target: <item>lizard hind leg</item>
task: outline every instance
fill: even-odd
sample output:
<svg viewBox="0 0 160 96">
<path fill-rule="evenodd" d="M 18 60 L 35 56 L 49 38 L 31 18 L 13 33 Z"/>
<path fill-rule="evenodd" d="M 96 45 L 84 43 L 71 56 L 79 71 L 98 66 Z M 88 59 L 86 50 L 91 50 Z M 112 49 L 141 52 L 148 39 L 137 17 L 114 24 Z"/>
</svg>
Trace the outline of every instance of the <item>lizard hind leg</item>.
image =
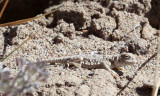
<svg viewBox="0 0 160 96">
<path fill-rule="evenodd" d="M 82 65 L 76 62 L 67 62 L 66 65 L 67 63 L 67 68 L 71 67 L 69 66 L 73 66 L 77 68 L 78 68 L 82 67 L 80 66 Z"/>
</svg>

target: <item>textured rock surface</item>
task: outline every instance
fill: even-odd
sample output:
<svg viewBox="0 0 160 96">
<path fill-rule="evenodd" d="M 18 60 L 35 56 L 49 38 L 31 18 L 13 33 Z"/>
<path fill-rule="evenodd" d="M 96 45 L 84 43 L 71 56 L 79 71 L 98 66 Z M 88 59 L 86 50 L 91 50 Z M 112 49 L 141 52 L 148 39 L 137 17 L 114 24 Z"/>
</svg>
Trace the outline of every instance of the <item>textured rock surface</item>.
<svg viewBox="0 0 160 96">
<path fill-rule="evenodd" d="M 50 77 L 48 78 L 48 82 L 42 84 L 38 91 L 35 92 L 35 96 L 93 96 L 115 96 L 127 83 L 132 77 L 137 68 L 142 64 L 151 56 L 156 52 L 157 48 L 157 41 L 158 31 L 154 25 L 156 25 L 156 22 L 149 22 L 147 15 L 151 10 L 151 0 L 139 0 L 139 2 L 136 0 L 123 0 L 119 1 L 115 0 L 69 0 L 73 2 L 65 2 L 68 0 L 56 0 L 52 2 L 54 6 L 49 7 L 44 11 L 48 12 L 61 2 L 64 2 L 64 7 L 59 9 L 51 15 L 32 21 L 19 25 L 10 27 L 6 27 L 0 28 L 0 55 L 3 55 L 3 53 L 8 54 L 24 41 L 27 37 L 31 35 L 31 39 L 15 52 L 6 60 L 4 61 L 4 65 L 12 69 L 14 75 L 18 71 L 15 59 L 17 57 L 22 57 L 28 59 L 26 60 L 34 61 L 37 59 L 49 59 L 57 57 L 65 56 L 69 56 L 77 54 L 86 53 L 92 53 L 96 52 L 100 54 L 116 54 L 124 52 L 129 52 L 133 53 L 136 57 L 138 61 L 136 65 L 132 66 L 126 66 L 121 69 L 123 70 L 114 70 L 119 76 L 115 78 L 108 71 L 101 69 L 94 69 L 90 70 L 82 68 L 75 68 L 71 66 L 66 68 L 65 64 L 55 65 L 54 64 L 48 65 L 47 69 L 50 73 Z M 132 96 L 130 95 L 139 96 L 150 96 L 151 90 L 146 87 L 142 87 L 147 83 L 153 83 L 153 77 L 155 61 L 155 57 L 145 66 L 138 72 L 138 74 L 132 81 L 125 90 L 120 93 L 121 96 Z M 153 9 L 155 7 L 153 4 Z"/>
</svg>

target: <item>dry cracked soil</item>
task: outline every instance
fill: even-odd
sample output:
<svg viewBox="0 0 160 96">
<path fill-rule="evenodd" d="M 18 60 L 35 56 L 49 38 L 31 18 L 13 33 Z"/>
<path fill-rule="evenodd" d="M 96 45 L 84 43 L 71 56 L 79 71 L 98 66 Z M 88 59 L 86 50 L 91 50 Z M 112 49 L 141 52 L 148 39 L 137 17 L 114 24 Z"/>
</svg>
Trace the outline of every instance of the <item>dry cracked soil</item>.
<svg viewBox="0 0 160 96">
<path fill-rule="evenodd" d="M 33 2 L 25 0 L 20 0 L 24 2 L 17 0 L 17 3 L 23 3 L 19 5 L 27 4 L 35 8 L 34 4 L 39 3 L 38 7 L 43 8 L 43 13 L 49 12 L 59 5 L 63 3 L 65 5 L 46 17 L 44 17 L 31 21 L 27 22 L 27 23 L 9 27 L 10 26 L 2 27 L 0 29 L 0 55 L 7 55 L 26 39 L 30 34 L 33 34 L 31 39 L 4 61 L 3 64 L 11 69 L 13 74 L 16 74 L 19 70 L 17 66 L 15 61 L 16 57 L 26 58 L 29 61 L 35 61 L 38 59 L 52 59 L 57 57 L 68 56 L 72 56 L 76 54 L 86 53 L 91 52 L 99 52 L 99 54 L 107 54 L 111 55 L 126 52 L 132 53 L 136 56 L 137 62 L 134 66 L 124 66 L 120 70 L 112 69 L 119 75 L 116 78 L 109 72 L 103 69 L 91 69 L 91 70 L 83 68 L 65 67 L 65 64 L 59 65 L 51 64 L 47 66 L 47 70 L 50 74 L 47 82 L 41 84 L 38 90 L 32 94 L 28 95 L 35 96 L 116 96 L 118 93 L 118 96 L 151 96 L 151 89 L 148 84 L 153 84 L 154 76 L 155 64 L 156 62 L 154 57 L 149 61 L 142 68 L 134 78 L 133 76 L 138 68 L 148 60 L 151 56 L 155 54 L 157 49 L 157 42 L 160 12 L 158 11 L 160 8 L 160 0 L 45 0 L 49 3 L 47 7 L 42 5 L 41 3 L 47 4 L 43 2 L 44 0 L 35 1 Z M 12 13 L 12 16 L 8 18 L 24 15 L 27 11 L 23 14 L 18 13 L 13 14 L 16 11 L 12 12 L 8 12 L 8 16 Z M 130 82 L 124 90 L 122 90 L 128 82 Z M 10 9 L 5 9 L 8 10 L 13 9 L 10 4 Z M 33 13 L 31 8 L 30 13 L 31 14 Z M 5 18 L 2 18 L 2 21 L 5 21 Z"/>
</svg>

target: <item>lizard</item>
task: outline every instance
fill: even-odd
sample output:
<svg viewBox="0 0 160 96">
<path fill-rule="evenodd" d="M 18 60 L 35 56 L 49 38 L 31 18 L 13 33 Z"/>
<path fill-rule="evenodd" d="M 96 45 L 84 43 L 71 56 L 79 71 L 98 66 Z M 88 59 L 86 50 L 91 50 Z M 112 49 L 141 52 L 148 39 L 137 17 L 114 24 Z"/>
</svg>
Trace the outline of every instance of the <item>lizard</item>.
<svg viewBox="0 0 160 96">
<path fill-rule="evenodd" d="M 109 55 L 93 54 L 82 54 L 70 56 L 56 58 L 52 59 L 40 60 L 38 62 L 34 62 L 36 63 L 40 62 L 47 63 L 66 63 L 70 65 L 79 66 L 80 65 L 82 68 L 93 69 L 104 69 L 110 72 L 115 76 L 116 74 L 110 69 L 114 68 L 118 68 L 123 66 L 136 64 L 137 61 L 135 55 L 131 53 L 123 53 L 114 55 Z M 76 63 L 80 64 L 79 65 L 76 65 L 78 64 Z"/>
</svg>

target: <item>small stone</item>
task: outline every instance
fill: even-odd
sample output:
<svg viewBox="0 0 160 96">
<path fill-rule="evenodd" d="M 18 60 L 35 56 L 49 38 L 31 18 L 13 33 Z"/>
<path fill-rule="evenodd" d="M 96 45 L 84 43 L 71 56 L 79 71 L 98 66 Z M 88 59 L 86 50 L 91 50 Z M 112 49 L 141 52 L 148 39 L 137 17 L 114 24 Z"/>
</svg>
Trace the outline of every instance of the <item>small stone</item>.
<svg viewBox="0 0 160 96">
<path fill-rule="evenodd" d="M 66 89 L 65 91 L 62 87 L 62 89 L 56 89 L 56 93 L 61 96 L 65 96 L 69 93 L 66 92 Z M 69 96 L 69 95 L 68 94 L 68 96 Z"/>
<path fill-rule="evenodd" d="M 46 88 L 50 88 L 54 86 L 53 84 L 46 84 L 45 86 Z"/>
<path fill-rule="evenodd" d="M 53 40 L 55 44 L 64 42 L 64 35 L 61 33 L 59 33 Z"/>
<path fill-rule="evenodd" d="M 64 85 L 64 82 L 60 80 L 56 83 L 55 82 L 55 86 L 60 87 Z"/>
<path fill-rule="evenodd" d="M 65 86 L 71 87 L 77 85 L 73 82 L 65 82 Z"/>
</svg>

